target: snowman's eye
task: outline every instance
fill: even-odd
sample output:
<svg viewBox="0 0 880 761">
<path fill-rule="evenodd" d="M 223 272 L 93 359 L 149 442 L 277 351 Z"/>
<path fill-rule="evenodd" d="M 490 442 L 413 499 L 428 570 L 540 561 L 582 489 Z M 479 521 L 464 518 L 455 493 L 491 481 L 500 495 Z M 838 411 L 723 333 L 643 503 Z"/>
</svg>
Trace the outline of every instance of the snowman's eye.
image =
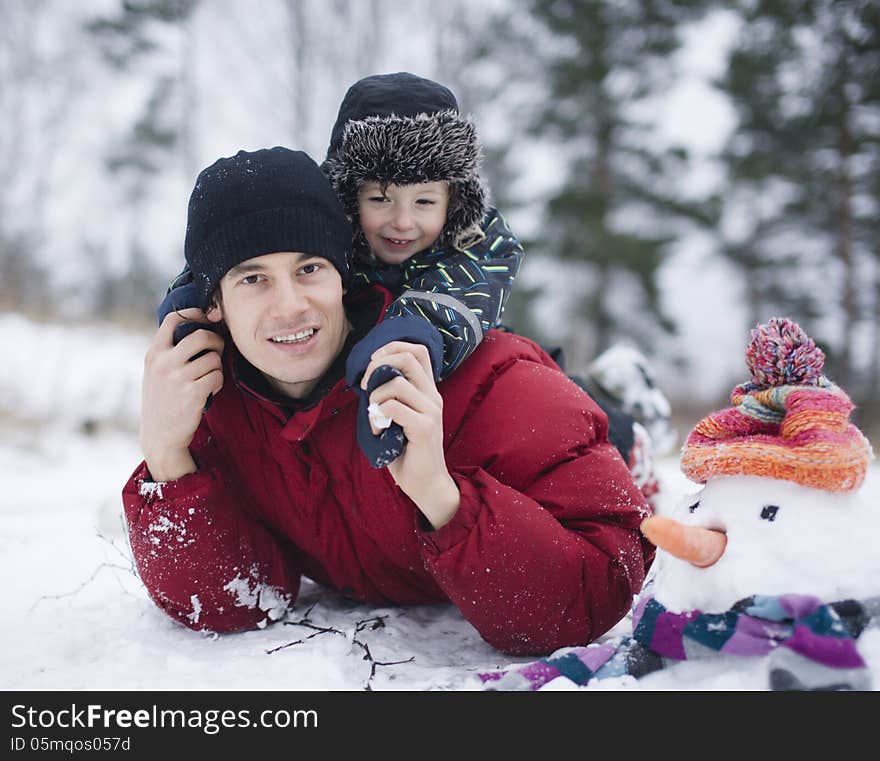
<svg viewBox="0 0 880 761">
<path fill-rule="evenodd" d="M 779 507 L 775 505 L 767 505 L 762 508 L 760 515 L 762 519 L 770 521 L 774 521 L 776 517 L 779 510 Z"/>
<path fill-rule="evenodd" d="M 688 507 L 688 509 L 690 513 L 694 513 L 699 506 L 700 505 L 700 501 L 699 500 L 694 503 Z"/>
</svg>

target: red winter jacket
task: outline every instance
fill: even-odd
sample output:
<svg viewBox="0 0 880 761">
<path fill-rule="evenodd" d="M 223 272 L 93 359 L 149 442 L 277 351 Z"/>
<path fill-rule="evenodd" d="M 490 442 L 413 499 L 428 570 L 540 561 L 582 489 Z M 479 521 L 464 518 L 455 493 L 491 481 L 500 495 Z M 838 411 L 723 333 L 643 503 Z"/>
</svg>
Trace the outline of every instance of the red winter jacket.
<svg viewBox="0 0 880 761">
<path fill-rule="evenodd" d="M 164 485 L 153 484 L 144 462 L 138 467 L 122 491 L 130 538 L 139 573 L 153 600 L 172 617 L 194 630 L 235 631 L 259 627 L 282 616 L 297 596 L 301 574 L 359 600 L 384 605 L 451 601 L 489 644 L 512 655 L 538 655 L 593 640 L 618 622 L 628 610 L 654 554 L 642 540 L 638 526 L 649 510 L 616 449 L 607 440 L 607 417 L 534 342 L 514 334 L 490 331 L 476 350 L 440 388 L 444 401 L 444 445 L 448 467 L 461 492 L 460 508 L 452 521 L 438 530 L 426 531 L 413 502 L 395 484 L 386 469 L 371 469 L 355 442 L 356 394 L 341 380 L 314 406 L 287 419 L 278 406 L 229 381 L 233 363 L 226 361 L 226 382 L 203 419 L 190 448 L 200 471 Z"/>
</svg>

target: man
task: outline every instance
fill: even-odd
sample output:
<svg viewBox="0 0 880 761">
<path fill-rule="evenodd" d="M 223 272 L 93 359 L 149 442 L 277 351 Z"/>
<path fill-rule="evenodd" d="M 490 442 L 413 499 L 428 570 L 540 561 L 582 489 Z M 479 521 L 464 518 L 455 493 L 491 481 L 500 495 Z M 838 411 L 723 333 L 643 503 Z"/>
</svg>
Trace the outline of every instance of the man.
<svg viewBox="0 0 880 761">
<path fill-rule="evenodd" d="M 304 153 L 275 148 L 220 159 L 201 173 L 190 200 L 185 253 L 204 307 L 167 315 L 145 358 L 141 438 L 145 458 L 123 491 L 131 544 L 140 574 L 153 600 L 174 619 L 194 629 L 234 631 L 263 626 L 282 617 L 295 600 L 302 574 L 360 601 L 386 605 L 452 601 L 489 644 L 510 654 L 542 654 L 597 638 L 625 615 L 654 555 L 637 528 L 649 510 L 618 452 L 608 443 L 606 415 L 531 340 L 493 330 L 468 360 L 437 390 L 432 369 L 438 358 L 418 342 L 396 341 L 372 356 L 356 390 L 343 377 L 347 353 L 375 324 L 392 297 L 378 286 L 347 297 L 351 229 L 321 168 Z M 385 468 L 372 468 L 356 445 L 356 409 L 375 370 L 393 375 L 368 397 L 379 413 L 401 425 L 408 441 L 404 454 Z M 172 336 L 179 323 L 197 320 L 221 331 L 198 330 L 174 345 Z"/>
</svg>

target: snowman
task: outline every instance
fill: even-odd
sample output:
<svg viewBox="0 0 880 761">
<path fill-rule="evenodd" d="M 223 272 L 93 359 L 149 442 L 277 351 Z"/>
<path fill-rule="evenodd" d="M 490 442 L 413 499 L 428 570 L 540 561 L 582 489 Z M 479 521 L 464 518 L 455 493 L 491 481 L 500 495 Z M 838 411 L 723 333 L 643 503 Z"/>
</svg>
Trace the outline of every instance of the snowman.
<svg viewBox="0 0 880 761">
<path fill-rule="evenodd" d="M 872 529 L 877 509 L 858 493 L 873 455 L 869 442 L 848 419 L 853 406 L 845 392 L 822 375 L 824 354 L 797 324 L 784 317 L 753 328 L 745 359 L 752 378 L 732 391 L 730 408 L 713 413 L 697 424 L 682 447 L 682 472 L 703 489 L 682 501 L 670 516 L 657 515 L 644 520 L 641 531 L 659 548 L 652 572 L 632 609 L 632 633 L 601 644 L 561 650 L 546 659 L 479 676 L 488 689 L 538 689 L 561 675 L 578 685 L 625 675 L 639 678 L 679 661 L 718 657 L 765 658 L 769 689 L 870 689 L 870 673 L 858 649 L 858 637 L 865 628 L 880 621 L 880 555 Z"/>
</svg>

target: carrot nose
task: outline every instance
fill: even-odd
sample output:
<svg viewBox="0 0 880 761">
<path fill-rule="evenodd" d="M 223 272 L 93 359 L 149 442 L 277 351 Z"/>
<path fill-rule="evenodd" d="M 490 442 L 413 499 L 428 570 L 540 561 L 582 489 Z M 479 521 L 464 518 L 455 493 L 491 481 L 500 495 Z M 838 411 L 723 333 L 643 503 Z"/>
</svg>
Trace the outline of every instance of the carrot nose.
<svg viewBox="0 0 880 761">
<path fill-rule="evenodd" d="M 675 557 L 701 568 L 709 567 L 720 559 L 726 548 L 727 538 L 724 533 L 710 529 L 682 524 L 675 520 L 664 516 L 652 516 L 642 522 L 640 528 L 642 532 L 652 543 Z"/>
</svg>

